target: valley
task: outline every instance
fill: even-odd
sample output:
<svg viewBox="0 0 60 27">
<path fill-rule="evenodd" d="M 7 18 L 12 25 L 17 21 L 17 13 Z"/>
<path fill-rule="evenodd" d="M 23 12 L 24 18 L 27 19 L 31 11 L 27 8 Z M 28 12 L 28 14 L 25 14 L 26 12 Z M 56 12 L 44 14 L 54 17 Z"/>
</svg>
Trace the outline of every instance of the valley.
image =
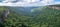
<svg viewBox="0 0 60 27">
<path fill-rule="evenodd" d="M 2 26 L 7 27 L 60 27 L 60 10 L 54 9 L 56 8 L 52 9 L 54 8 L 49 8 L 48 6 L 38 7 L 7 7 L 4 6 L 0 7 L 0 18 L 1 16 L 2 18 L 1 14 L 2 15 L 4 10 L 9 9 L 10 13 L 7 18 L 6 22 L 2 23 L 3 24 L 0 23 L 1 26 L 0 27 Z M 32 12 L 30 11 L 33 10 Z"/>
</svg>

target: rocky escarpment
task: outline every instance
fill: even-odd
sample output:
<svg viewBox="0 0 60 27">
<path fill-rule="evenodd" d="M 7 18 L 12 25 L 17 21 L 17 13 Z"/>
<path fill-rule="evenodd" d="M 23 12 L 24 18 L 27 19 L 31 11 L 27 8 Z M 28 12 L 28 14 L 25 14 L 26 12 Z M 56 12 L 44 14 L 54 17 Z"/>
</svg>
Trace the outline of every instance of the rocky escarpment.
<svg viewBox="0 0 60 27">
<path fill-rule="evenodd" d="M 60 6 L 58 5 L 50 5 L 47 7 L 55 9 L 60 10 Z"/>
</svg>

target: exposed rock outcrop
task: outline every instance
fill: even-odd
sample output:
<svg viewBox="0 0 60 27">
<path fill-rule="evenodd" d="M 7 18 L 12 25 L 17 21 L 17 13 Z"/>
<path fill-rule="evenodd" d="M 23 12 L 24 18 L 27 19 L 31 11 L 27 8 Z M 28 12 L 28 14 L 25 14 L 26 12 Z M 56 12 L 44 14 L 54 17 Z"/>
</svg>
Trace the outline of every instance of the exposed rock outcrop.
<svg viewBox="0 0 60 27">
<path fill-rule="evenodd" d="M 2 15 L 2 20 L 5 21 L 7 21 L 5 20 L 9 17 L 8 16 L 10 13 L 9 9 L 6 10 L 5 9 Z"/>
<path fill-rule="evenodd" d="M 60 6 L 56 5 L 50 5 L 47 7 L 55 9 L 60 10 Z"/>
</svg>

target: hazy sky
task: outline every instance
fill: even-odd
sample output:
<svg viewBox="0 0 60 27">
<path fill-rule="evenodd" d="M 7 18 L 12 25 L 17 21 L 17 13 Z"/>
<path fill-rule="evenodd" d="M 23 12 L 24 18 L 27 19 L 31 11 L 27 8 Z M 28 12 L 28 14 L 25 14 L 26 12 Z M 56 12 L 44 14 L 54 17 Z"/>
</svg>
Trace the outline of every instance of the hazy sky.
<svg viewBox="0 0 60 27">
<path fill-rule="evenodd" d="M 3 2 L 0 2 L 0 6 L 24 6 L 22 7 L 27 6 L 29 6 L 27 7 L 32 6 L 40 6 L 51 5 L 56 4 L 60 4 L 60 0 L 0 0 L 1 1 Z"/>
</svg>

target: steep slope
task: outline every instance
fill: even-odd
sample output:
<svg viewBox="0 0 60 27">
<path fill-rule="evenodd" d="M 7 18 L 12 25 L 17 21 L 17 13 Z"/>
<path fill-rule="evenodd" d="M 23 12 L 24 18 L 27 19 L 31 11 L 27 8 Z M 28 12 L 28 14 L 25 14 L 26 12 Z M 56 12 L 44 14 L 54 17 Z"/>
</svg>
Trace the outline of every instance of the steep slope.
<svg viewBox="0 0 60 27">
<path fill-rule="evenodd" d="M 21 15 L 29 15 L 30 14 L 32 9 L 37 8 L 39 7 L 9 7 L 9 9 L 10 9 Z"/>
<path fill-rule="evenodd" d="M 21 14 L 21 16 L 18 17 L 18 15 L 16 16 L 16 13 L 14 12 L 11 16 L 13 18 L 12 16 L 14 15 L 14 20 L 15 18 L 18 18 L 15 20 L 16 21 L 16 23 L 14 23 L 14 24 L 12 23 L 11 24 L 13 24 L 14 27 L 14 24 L 15 24 L 15 26 L 18 26 L 16 25 L 18 22 L 19 21 L 19 23 L 21 23 L 21 24 L 23 23 L 25 26 L 29 26 L 29 27 L 59 27 L 60 26 L 60 10 L 54 9 L 53 8 L 49 8 L 48 6 L 45 6 L 41 8 L 40 7 L 36 8 L 35 9 L 33 8 L 34 11 L 31 13 L 29 15 L 27 14 L 23 16 L 22 16 L 23 14 Z M 20 12 L 19 10 L 18 12 Z M 26 15 L 28 15 L 27 17 Z M 18 21 L 16 21 L 17 19 Z M 14 22 L 13 20 L 12 22 Z M 27 12 L 27 11 L 26 12 Z M 23 12 L 24 13 L 24 12 Z M 14 13 L 15 13 L 15 14 Z M 29 17 L 28 16 L 29 16 Z M 18 19 L 19 19 L 19 20 Z M 19 25 L 19 24 L 18 25 Z"/>
<path fill-rule="evenodd" d="M 60 27 L 60 10 L 55 9 L 51 8 L 47 7 L 49 6 L 45 6 L 43 7 L 33 8 L 32 6 L 33 12 L 30 12 L 31 10 L 31 8 L 26 8 L 28 7 L 24 8 L 23 7 L 19 8 L 21 7 L 16 8 L 15 6 L 15 8 L 11 7 L 4 7 L 0 8 L 0 10 L 1 14 L 4 10 L 8 8 L 10 11 L 10 13 L 6 21 L 6 22 L 3 23 L 5 27 L 23 27 L 21 26 L 26 27 Z M 29 13 L 30 14 L 25 14 L 25 13 Z M 29 12 L 26 11 L 30 10 Z M 22 13 L 23 13 L 24 14 L 19 14 Z M 27 10 L 27 9 L 28 9 L 29 10 Z M 23 11 L 24 12 L 22 12 L 22 11 Z M 1 15 L 0 14 L 0 16 L 1 16 Z M 2 26 L 3 26 L 3 25 L 2 24 Z"/>
<path fill-rule="evenodd" d="M 47 7 L 55 9 L 60 10 L 60 5 L 50 5 Z"/>
<path fill-rule="evenodd" d="M 33 20 L 36 24 L 37 23 L 37 27 L 59 27 L 60 23 L 59 24 L 60 20 L 59 22 L 60 16 L 60 10 L 55 9 L 51 8 L 48 7 L 48 6 L 44 6 L 46 7 L 36 9 L 36 10 L 32 13 L 37 16 L 33 17 L 33 18 L 32 22 Z M 37 12 L 40 13 L 42 12 L 42 14 L 37 14 L 37 15 L 33 13 L 37 13 Z M 40 9 L 41 9 L 41 10 L 40 11 Z M 58 23 L 57 24 L 57 22 L 58 22 Z M 34 26 L 35 27 L 36 25 Z"/>
</svg>

